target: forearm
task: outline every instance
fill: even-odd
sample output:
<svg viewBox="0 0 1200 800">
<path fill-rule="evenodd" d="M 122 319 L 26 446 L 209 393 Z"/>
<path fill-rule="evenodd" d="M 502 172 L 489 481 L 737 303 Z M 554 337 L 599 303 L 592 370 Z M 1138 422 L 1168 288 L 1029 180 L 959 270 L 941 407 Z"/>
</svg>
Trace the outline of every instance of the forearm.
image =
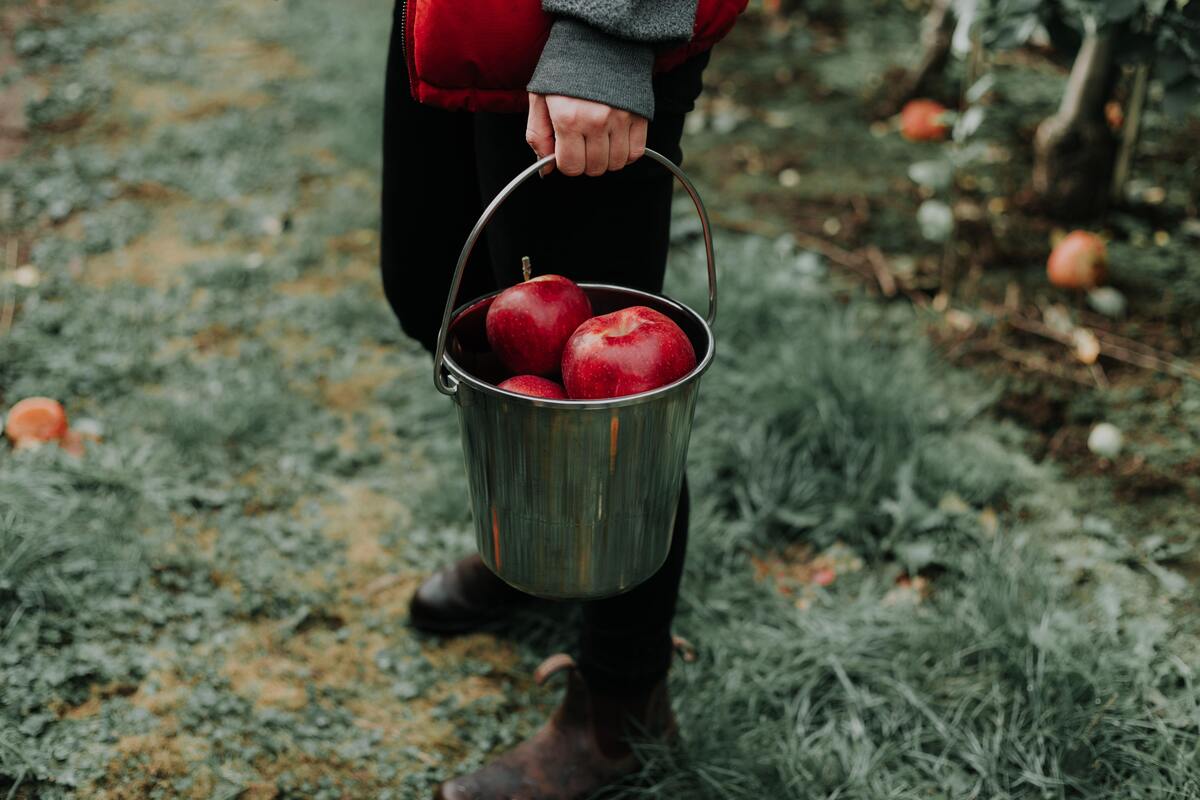
<svg viewBox="0 0 1200 800">
<path fill-rule="evenodd" d="M 635 113 L 648 119 L 653 117 L 654 101 L 651 80 L 654 58 L 653 47 L 648 44 L 623 40 L 602 32 L 574 19 L 560 19 L 555 22 L 536 69 L 528 85 L 528 91 L 549 95 L 563 95 L 594 101 Z"/>
<path fill-rule="evenodd" d="M 528 88 L 532 93 L 565 95 L 598 102 L 648 118 L 654 117 L 654 99 L 651 81 L 656 45 L 690 38 L 694 24 L 697 0 L 543 0 L 543 9 L 558 16 Z"/>
</svg>

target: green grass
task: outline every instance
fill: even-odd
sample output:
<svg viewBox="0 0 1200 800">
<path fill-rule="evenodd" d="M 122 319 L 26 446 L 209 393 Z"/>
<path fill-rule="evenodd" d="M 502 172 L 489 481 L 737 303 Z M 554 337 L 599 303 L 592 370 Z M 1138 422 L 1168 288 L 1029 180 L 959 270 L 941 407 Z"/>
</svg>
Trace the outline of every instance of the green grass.
<svg viewBox="0 0 1200 800">
<path fill-rule="evenodd" d="M 1085 606 L 1070 598 L 1045 551 L 1011 536 L 1002 536 L 959 561 L 960 578 L 939 580 L 933 601 L 923 606 L 880 606 L 884 586 L 869 581 L 855 593 L 839 593 L 801 613 L 765 593 L 742 574 L 708 575 L 710 596 L 720 597 L 726 612 L 696 603 L 685 617 L 687 629 L 700 639 L 703 655 L 697 665 L 683 668 L 676 701 L 687 743 L 680 753 L 649 750 L 653 786 L 627 793 L 637 797 L 844 797 L 865 798 L 970 797 L 1193 797 L 1200 788 L 1196 759 L 1197 696 L 1190 667 L 1164 653 L 1164 630 L 1127 628 L 1109 608 Z"/>
<path fill-rule="evenodd" d="M 92 89 L 48 94 L 96 114 L 73 134 L 36 131 L 26 158 L 0 166 L 0 182 L 13 196 L 3 232 L 26 238 L 43 281 L 35 289 L 2 286 L 19 310 L 0 342 L 0 393 L 5 404 L 32 393 L 61 397 L 72 416 L 99 419 L 106 435 L 78 461 L 52 448 L 17 453 L 0 443 L 0 797 L 221 796 L 273 791 L 280 797 L 424 797 L 437 781 L 479 765 L 532 732 L 557 697 L 527 680 L 539 658 L 574 642 L 574 610 L 524 616 L 472 648 L 417 636 L 405 626 L 403 603 L 375 581 L 410 581 L 473 546 L 453 406 L 430 387 L 428 357 L 399 335 L 370 272 L 371 254 L 333 243 L 375 226 L 376 147 L 387 9 L 361 1 L 350 12 L 303 0 L 253 7 L 216 5 L 185 35 L 193 4 L 172 0 L 139 19 L 75 13 L 23 34 L 24 69 Z M 1127 509 L 1104 506 L 1025 455 L 1026 432 L 993 418 L 996 389 L 938 362 L 923 339 L 919 313 L 849 292 L 816 256 L 759 236 L 722 235 L 718 358 L 705 380 L 691 455 L 696 520 L 677 629 L 699 646 L 698 662 L 679 665 L 671 679 L 684 739 L 678 750 L 644 746 L 645 774 L 609 795 L 635 798 L 1180 798 L 1200 795 L 1200 723 L 1186 580 L 1170 571 L 1179 543 L 1126 535 Z M 220 108 L 167 124 L 92 100 L 132 82 L 205 87 L 204 39 L 229 29 L 291 52 L 309 72 L 261 80 L 265 106 Z M 100 290 L 88 282 L 99 259 L 118 256 L 173 224 L 187 243 L 221 251 L 181 264 L 156 288 L 120 282 Z M 865 565 L 785 597 L 772 580 L 756 580 L 756 561 L 794 567 L 802 544 L 849 553 Z M 668 291 L 697 305 L 704 299 L 695 224 L 680 206 Z M 705 195 L 716 208 L 736 204 L 696 160 Z M 930 579 L 929 599 L 896 590 L 902 573 Z M 1195 400 L 1187 393 L 1174 413 L 1194 428 Z M 242 676 L 293 691 L 280 703 Z M 373 525 L 365 556 L 353 554 L 353 536 Z M 134 190 L 164 186 L 174 200 L 160 203 Z M 263 217 L 289 220 L 285 232 L 265 233 Z M 805 129 L 837 127 L 813 114 Z M 857 63 L 848 52 L 821 67 Z"/>
<path fill-rule="evenodd" d="M 904 325 L 869 306 L 841 310 L 821 291 L 761 285 L 762 274 L 729 271 L 721 323 L 725 356 L 707 379 L 695 441 L 696 496 L 705 499 L 689 562 L 680 628 L 700 646 L 700 662 L 677 669 L 677 705 L 686 744 L 680 751 L 648 749 L 650 787 L 626 788 L 619 796 L 720 798 L 783 797 L 913 798 L 922 797 L 1190 797 L 1200 790 L 1200 696 L 1189 668 L 1172 649 L 1172 627 L 1157 615 L 1131 616 L 1146 584 L 1065 569 L 1051 547 L 1084 528 L 1079 518 L 1057 519 L 1053 511 L 1072 495 L 1048 470 L 1032 466 L 1008 441 L 1014 433 L 973 419 L 987 396 L 935 365 Z M 799 537 L 822 546 L 838 539 L 873 559 L 939 569 L 930 601 L 896 600 L 886 561 L 862 576 L 848 575 L 803 611 L 754 578 L 748 556 Z M 1006 527 L 997 533 L 980 524 L 978 509 L 989 504 L 1009 507 Z M 788 337 L 764 336 L 762 310 L 768 304 Z M 968 507 L 938 503 L 950 493 L 968 502 Z"/>
</svg>

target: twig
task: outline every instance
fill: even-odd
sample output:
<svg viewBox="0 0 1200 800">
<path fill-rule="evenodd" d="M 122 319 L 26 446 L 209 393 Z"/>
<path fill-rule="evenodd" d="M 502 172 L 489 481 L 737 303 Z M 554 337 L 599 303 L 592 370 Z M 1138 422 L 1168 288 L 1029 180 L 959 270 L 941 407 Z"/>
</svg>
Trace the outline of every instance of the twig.
<svg viewBox="0 0 1200 800">
<path fill-rule="evenodd" d="M 860 224 L 864 224 L 868 222 L 871 216 L 869 200 L 864 196 L 855 194 L 850 197 L 850 202 L 856 218 Z"/>
<path fill-rule="evenodd" d="M 951 345 L 941 352 L 941 357 L 948 361 L 954 362 L 964 355 L 984 349 L 984 340 L 974 336 L 966 335 L 958 338 Z"/>
<path fill-rule="evenodd" d="M 805 249 L 820 253 L 835 263 L 847 268 L 870 280 L 875 281 L 874 271 L 865 258 L 858 254 L 844 249 L 816 236 L 799 231 L 795 231 L 793 235 L 797 244 Z"/>
<path fill-rule="evenodd" d="M 1200 367 L 1170 354 L 1099 327 L 1088 325 L 1089 329 L 1101 343 L 1101 353 L 1112 359 L 1162 373 L 1181 375 L 1200 380 Z M 982 308 L 1018 330 L 1052 340 L 1073 348 L 1074 341 L 1070 334 L 1059 331 L 1041 322 L 1022 315 L 1012 309 L 985 302 Z"/>
<path fill-rule="evenodd" d="M 1110 347 L 1114 346 L 1166 362 L 1177 362 L 1189 368 L 1193 367 L 1189 363 L 1184 362 L 1168 353 L 1163 352 L 1143 343 L 1121 336 L 1104 328 L 1094 328 L 1094 332 L 1103 343 L 1107 343 Z"/>
<path fill-rule="evenodd" d="M 1117 360 L 1147 369 L 1168 374 L 1180 375 L 1200 380 L 1200 368 L 1188 362 L 1168 356 L 1166 358 L 1130 349 L 1110 341 L 1106 341 L 1106 337 L 1099 337 L 1103 353 Z"/>
<path fill-rule="evenodd" d="M 889 297 L 900 291 L 917 306 L 922 308 L 928 305 L 928 298 L 925 293 L 905 286 L 897 282 L 883 253 L 876 246 L 869 246 L 865 252 L 852 252 L 819 237 L 802 231 L 789 231 L 795 242 L 802 249 L 819 253 L 837 265 L 850 270 L 865 280 L 878 286 L 883 294 Z M 761 220 L 732 219 L 719 213 L 711 213 L 710 218 L 713 224 L 732 231 L 770 237 L 777 237 L 787 232 L 772 223 Z M 871 254 L 870 250 L 875 250 L 886 277 L 880 276 L 880 270 Z M 885 284 L 886 279 L 890 279 L 890 284 Z"/>
<path fill-rule="evenodd" d="M 873 269 L 881 291 L 885 297 L 892 297 L 896 294 L 897 288 L 896 281 L 886 258 L 880 248 L 874 245 L 869 245 L 865 251 L 868 261 Z"/>
<path fill-rule="evenodd" d="M 434 757 L 414 747 L 407 750 L 408 753 L 419 760 L 428 767 L 432 767 L 438 763 L 438 760 Z"/>
<path fill-rule="evenodd" d="M 733 219 L 715 211 L 710 213 L 711 222 L 720 227 L 737 232 L 754 234 L 769 237 L 778 237 L 785 232 L 775 224 L 762 220 Z"/>
<path fill-rule="evenodd" d="M 1068 371 L 1057 368 L 1043 357 L 1029 354 L 1001 343 L 987 342 L 979 349 L 989 350 L 1004 359 L 1030 369 L 1081 385 L 1090 388 L 1094 385 L 1092 381 L 1083 379 Z"/>
<path fill-rule="evenodd" d="M 12 292 L 6 287 L 4 290 L 4 298 L 3 305 L 0 309 L 0 336 L 6 336 L 11 329 L 15 314 L 15 308 L 16 302 Z"/>
<path fill-rule="evenodd" d="M 11 290 L 5 280 L 3 291 L 3 305 L 0 309 L 0 336 L 6 335 L 11 328 L 15 315 L 15 291 Z M 18 240 L 14 237 L 7 240 L 5 251 L 5 271 L 11 271 L 15 269 L 18 256 Z"/>
<path fill-rule="evenodd" d="M 1180 374 L 1200 380 L 1200 368 L 1188 362 L 1158 352 L 1144 345 L 1128 340 L 1120 341 L 1123 337 L 1108 335 L 1101 331 L 1094 331 L 1101 343 L 1101 354 L 1115 360 L 1159 372 L 1171 374 Z M 1026 318 L 1018 314 L 1007 314 L 1002 318 L 1012 327 L 1025 332 L 1058 342 L 1069 347 L 1074 347 L 1074 341 L 1070 334 L 1058 331 L 1043 323 Z"/>
<path fill-rule="evenodd" d="M 1073 340 L 1070 334 L 1061 332 L 1042 323 L 1027 319 L 1017 314 L 1010 314 L 1003 319 L 1012 327 L 1018 330 L 1052 340 L 1067 346 L 1073 346 Z"/>
<path fill-rule="evenodd" d="M 368 583 L 363 592 L 368 596 L 374 596 L 402 583 L 406 578 L 399 574 L 392 573 L 380 576 Z"/>
<path fill-rule="evenodd" d="M 1019 307 L 1021 294 L 1020 286 L 1015 282 L 1010 281 L 1006 287 L 1004 305 L 1005 312 L 1015 311 Z"/>
<path fill-rule="evenodd" d="M 1099 339 L 1118 345 L 1130 350 L 1168 361 L 1175 359 L 1172 355 L 1156 349 L 1144 343 L 1118 334 L 1111 329 L 1112 319 L 1080 307 L 1075 310 L 1080 320 L 1090 328 L 1091 328 Z"/>
<path fill-rule="evenodd" d="M 1061 449 L 1064 442 L 1071 433 L 1071 427 L 1065 426 L 1056 431 L 1046 444 L 1045 449 L 1046 453 L 1050 455 L 1057 455 Z"/>
<path fill-rule="evenodd" d="M 862 256 L 843 249 L 819 237 L 800 231 L 791 231 L 790 233 L 798 246 L 804 249 L 819 253 L 834 263 L 851 270 L 866 278 L 874 280 L 874 271 Z M 786 232 L 772 223 L 760 220 L 731 219 L 719 213 L 711 213 L 711 219 L 713 223 L 726 229 L 770 237 L 778 237 Z"/>
</svg>

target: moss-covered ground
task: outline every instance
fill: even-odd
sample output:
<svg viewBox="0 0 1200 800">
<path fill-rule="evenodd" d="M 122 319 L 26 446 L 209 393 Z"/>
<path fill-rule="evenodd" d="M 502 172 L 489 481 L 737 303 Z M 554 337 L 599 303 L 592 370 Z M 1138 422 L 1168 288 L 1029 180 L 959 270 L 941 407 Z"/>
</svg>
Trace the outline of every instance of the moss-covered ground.
<svg viewBox="0 0 1200 800">
<path fill-rule="evenodd" d="M 423 574 L 473 546 L 453 407 L 432 389 L 428 356 L 401 336 L 377 285 L 378 170 L 383 66 L 391 8 L 367 0 L 197 3 L 184 0 L 48 1 L 0 7 L 0 402 L 50 394 L 100 436 L 79 459 L 52 447 L 18 452 L 0 444 L 0 795 L 12 798 L 414 798 L 529 735 L 555 702 L 557 689 L 532 685 L 538 660 L 573 643 L 573 609 L 529 613 L 496 630 L 447 641 L 418 636 L 406 624 L 406 602 Z M 919 283 L 937 255 L 910 222 L 921 197 L 904 175 L 928 150 L 871 125 L 865 97 L 872 78 L 910 54 L 916 15 L 899 4 L 855 2 L 797 25 L 752 13 L 712 65 L 708 96 L 689 128 L 688 165 L 718 219 L 722 298 L 718 360 L 706 378 L 692 449 L 695 530 L 677 628 L 699 651 L 672 676 L 684 741 L 678 749 L 645 748 L 646 772 L 614 795 L 661 798 L 1200 798 L 1195 559 L 1200 389 L 1193 381 L 1110 364 L 1107 387 L 1090 387 L 978 357 L 955 365 L 947 332 L 984 324 L 990 288 L 1014 283 L 1062 304 L 1037 280 L 1051 225 L 1032 216 L 1019 218 L 1025 249 L 1009 247 L 956 296 L 958 316 L 875 296 L 830 258 L 874 243 Z M 1113 216 L 1115 278 L 1134 304 L 1121 330 L 1194 358 L 1188 254 L 1195 251 L 1195 149 L 1179 148 L 1198 123 L 1153 120 L 1139 176 L 1166 194 L 1164 217 Z M 1009 93 L 995 103 L 1019 165 L 1029 124 L 1052 106 L 1062 70 L 1033 58 L 1013 60 Z M 703 298 L 697 226 L 679 206 L 668 292 L 690 302 Z M 1082 446 L 1091 422 L 1117 421 L 1131 442 L 1119 459 L 1099 460 Z"/>
</svg>

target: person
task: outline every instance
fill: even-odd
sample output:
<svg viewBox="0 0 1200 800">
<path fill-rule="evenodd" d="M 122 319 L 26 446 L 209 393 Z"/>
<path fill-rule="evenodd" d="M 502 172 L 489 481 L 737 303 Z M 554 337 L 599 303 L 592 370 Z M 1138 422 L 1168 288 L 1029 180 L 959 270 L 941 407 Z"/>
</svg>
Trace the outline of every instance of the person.
<svg viewBox="0 0 1200 800">
<path fill-rule="evenodd" d="M 487 201 L 534 158 L 554 154 L 553 173 L 524 185 L 500 210 L 468 264 L 458 302 L 519 282 L 521 256 L 531 256 L 533 265 L 578 281 L 602 281 L 654 292 L 661 291 L 668 252 L 673 178 L 662 166 L 640 156 L 648 146 L 680 164 L 684 120 L 701 91 L 708 50 L 695 53 L 667 71 L 653 74 L 657 53 L 692 36 L 698 0 L 542 0 L 554 21 L 528 85 L 528 113 L 462 112 L 418 103 L 414 98 L 400 0 L 392 33 L 386 83 L 381 238 L 381 264 L 385 294 L 404 331 L 433 352 L 457 253 Z M 685 479 L 668 558 L 653 577 L 621 596 L 584 603 L 578 660 L 556 655 L 537 670 L 539 683 L 558 670 L 568 670 L 565 698 L 546 725 L 532 738 L 476 772 L 441 784 L 436 797 L 452 800 L 583 798 L 638 769 L 626 736 L 633 730 L 656 737 L 672 737 L 676 730 L 665 679 L 673 656 L 671 629 L 687 545 L 689 500 Z M 475 630 L 534 600 L 503 583 L 474 555 L 434 573 L 416 590 L 410 605 L 410 624 L 423 631 L 447 636 Z"/>
</svg>

